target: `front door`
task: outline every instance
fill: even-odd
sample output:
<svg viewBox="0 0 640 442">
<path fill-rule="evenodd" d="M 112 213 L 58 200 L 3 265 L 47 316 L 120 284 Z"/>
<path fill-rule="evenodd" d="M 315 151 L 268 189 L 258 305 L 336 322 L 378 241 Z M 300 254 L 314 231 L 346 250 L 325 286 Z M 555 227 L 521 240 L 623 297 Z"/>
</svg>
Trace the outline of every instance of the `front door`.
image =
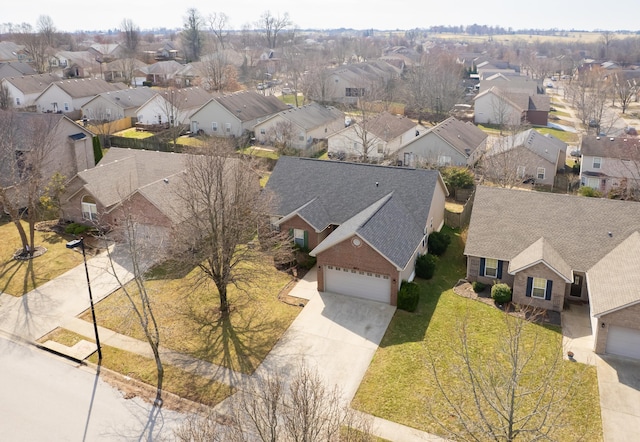
<svg viewBox="0 0 640 442">
<path fill-rule="evenodd" d="M 574 275 L 574 279 L 572 284 L 571 287 L 570 295 L 574 297 L 581 297 L 582 293 L 582 277 L 579 275 Z"/>
</svg>

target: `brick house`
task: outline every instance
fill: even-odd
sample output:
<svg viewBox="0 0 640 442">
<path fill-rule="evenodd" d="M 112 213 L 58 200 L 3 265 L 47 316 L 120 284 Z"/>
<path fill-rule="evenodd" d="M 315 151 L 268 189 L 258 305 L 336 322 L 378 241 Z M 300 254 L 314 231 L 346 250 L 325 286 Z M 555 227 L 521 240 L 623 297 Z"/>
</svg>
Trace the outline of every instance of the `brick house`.
<svg viewBox="0 0 640 442">
<path fill-rule="evenodd" d="M 503 282 L 512 287 L 514 303 L 562 312 L 566 302 L 589 302 L 592 328 L 595 340 L 595 352 L 640 358 L 640 292 L 637 288 L 640 281 L 640 203 L 480 186 L 477 190 L 464 253 L 467 258 L 467 280 L 485 283 Z"/>
<path fill-rule="evenodd" d="M 264 191 L 274 195 L 277 202 L 271 224 L 290 232 L 292 239 L 301 247 L 310 250 L 310 255 L 317 257 L 318 275 L 318 290 L 344 294 L 396 305 L 398 288 L 403 280 L 413 280 L 416 256 L 426 253 L 427 236 L 444 225 L 444 203 L 447 191 L 439 171 L 380 166 L 367 164 L 317 160 L 294 157 L 280 157 Z"/>
</svg>

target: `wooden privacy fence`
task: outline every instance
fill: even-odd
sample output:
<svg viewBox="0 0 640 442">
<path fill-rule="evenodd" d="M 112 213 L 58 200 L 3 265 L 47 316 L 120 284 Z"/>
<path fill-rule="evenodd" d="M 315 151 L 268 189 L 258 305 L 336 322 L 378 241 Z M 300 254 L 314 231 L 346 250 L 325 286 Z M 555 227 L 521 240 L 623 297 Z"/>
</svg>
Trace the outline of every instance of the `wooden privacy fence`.
<svg viewBox="0 0 640 442">
<path fill-rule="evenodd" d="M 454 212 L 449 210 L 445 208 L 445 224 L 450 227 L 462 229 L 468 226 L 472 210 L 475 193 L 473 191 L 462 208 L 464 209 L 460 212 Z"/>
</svg>

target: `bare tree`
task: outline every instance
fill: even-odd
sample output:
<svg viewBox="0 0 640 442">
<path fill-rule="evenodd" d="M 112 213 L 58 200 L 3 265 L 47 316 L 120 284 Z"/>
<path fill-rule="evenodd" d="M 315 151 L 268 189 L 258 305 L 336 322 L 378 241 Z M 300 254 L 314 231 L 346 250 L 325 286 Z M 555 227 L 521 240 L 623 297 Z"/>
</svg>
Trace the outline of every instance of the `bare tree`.
<svg viewBox="0 0 640 442">
<path fill-rule="evenodd" d="M 200 268 L 202 277 L 195 283 L 213 283 L 217 289 L 221 314 L 229 313 L 228 286 L 232 284 L 238 286 L 249 285 L 256 275 L 256 269 L 247 264 L 266 259 L 260 248 L 248 243 L 256 238 L 259 226 L 265 223 L 271 201 L 266 195 L 261 195 L 258 176 L 248 159 L 237 158 L 230 140 L 212 138 L 208 146 L 189 158 L 181 190 L 179 194 L 181 208 L 180 212 L 183 218 L 178 234 L 179 242 L 189 244 L 189 250 L 181 255 L 181 261 Z M 267 237 L 261 237 L 259 241 L 265 241 Z"/>
<path fill-rule="evenodd" d="M 187 62 L 198 61 L 202 53 L 204 43 L 203 28 L 204 26 L 203 19 L 197 9 L 193 8 L 189 8 L 186 15 L 183 29 L 181 34 L 182 42 L 184 47 L 185 57 Z"/>
<path fill-rule="evenodd" d="M 579 380 L 579 376 L 573 376 L 568 384 L 555 382 L 557 378 L 563 376 L 561 339 L 555 340 L 551 354 L 547 350 L 548 343 L 542 344 L 542 339 L 548 339 L 540 333 L 540 326 L 504 313 L 503 318 L 504 322 L 497 347 L 483 356 L 472 352 L 474 337 L 465 320 L 460 324 L 458 340 L 451 349 L 457 361 L 447 367 L 453 367 L 461 384 L 454 387 L 444 384 L 442 376 L 435 357 L 431 357 L 431 365 L 437 386 L 447 405 L 446 415 L 455 417 L 457 428 L 452 427 L 450 418 L 444 421 L 442 411 L 430 409 L 431 414 L 449 436 L 460 440 L 479 441 L 552 440 L 554 432 L 562 426 L 564 415 L 572 389 Z M 534 319 L 537 312 L 532 312 Z"/>
<path fill-rule="evenodd" d="M 625 78 L 625 73 L 621 70 L 619 70 L 613 74 L 613 92 L 612 96 L 620 102 L 621 110 L 624 115 L 629 105 L 637 95 L 638 89 L 635 79 L 629 79 Z"/>
<path fill-rule="evenodd" d="M 13 99 L 7 86 L 3 84 L 0 84 L 0 110 L 8 110 L 12 108 L 13 106 Z"/>
<path fill-rule="evenodd" d="M 278 149 L 281 154 L 289 151 L 292 147 L 296 135 L 294 126 L 292 122 L 288 120 L 284 121 L 280 121 L 270 128 L 266 133 L 268 142 Z"/>
<path fill-rule="evenodd" d="M 0 111 L 0 206 L 9 216 L 12 223 L 16 226 L 22 243 L 23 254 L 32 256 L 35 249 L 35 224 L 39 220 L 40 208 L 40 198 L 43 194 L 43 190 L 50 178 L 45 167 L 52 160 L 53 144 L 55 137 L 55 127 L 57 120 L 47 115 L 34 116 L 29 122 L 28 130 L 24 128 L 24 121 L 19 122 L 14 111 Z M 28 224 L 28 233 L 24 228 L 21 222 L 25 218 Z"/>
<path fill-rule="evenodd" d="M 55 45 L 56 30 L 55 26 L 51 17 L 47 15 L 39 15 L 37 23 L 37 31 L 42 39 L 44 44 L 48 47 L 54 47 Z"/>
<path fill-rule="evenodd" d="M 477 168 L 482 174 L 485 179 L 501 187 L 510 188 L 521 186 L 525 181 L 534 182 L 536 177 L 535 175 L 536 171 L 532 165 L 530 151 L 523 145 L 519 144 L 521 140 L 519 134 L 530 128 L 526 125 L 515 125 L 513 126 L 507 126 L 499 137 L 491 137 L 487 150 L 479 160 Z"/>
<path fill-rule="evenodd" d="M 229 21 L 228 17 L 225 13 L 221 12 L 214 12 L 209 16 L 208 21 L 209 25 L 209 29 L 211 33 L 215 38 L 216 43 L 215 46 L 220 50 L 224 50 L 228 39 L 229 34 L 227 29 L 229 25 Z"/>
<path fill-rule="evenodd" d="M 211 414 L 203 417 L 193 416 L 186 420 L 176 432 L 176 436 L 180 442 L 193 442 L 222 440 L 236 442 L 254 441 L 269 442 L 309 442 L 314 441 L 339 442 L 372 442 L 371 427 L 372 423 L 370 419 L 349 409 L 343 402 L 341 392 L 337 387 L 331 388 L 326 385 L 315 370 L 302 365 L 291 376 L 280 373 L 272 374 L 249 381 L 231 400 L 231 418 Z"/>
<path fill-rule="evenodd" d="M 140 38 L 140 29 L 131 19 L 125 18 L 122 22 L 120 28 L 123 38 L 123 45 L 125 48 L 127 53 L 127 57 L 134 58 L 139 44 Z"/>
<path fill-rule="evenodd" d="M 262 14 L 260 18 L 256 23 L 256 28 L 263 33 L 268 48 L 275 49 L 277 46 L 279 33 L 292 24 L 288 14 L 286 11 L 281 17 L 279 14 L 275 16 L 268 10 Z"/>
<path fill-rule="evenodd" d="M 47 43 L 45 38 L 38 33 L 34 32 L 29 28 L 20 34 L 17 40 L 24 45 L 26 50 L 32 56 L 32 64 L 38 73 L 45 73 L 49 68 L 49 60 L 46 52 L 47 48 Z"/>
<path fill-rule="evenodd" d="M 120 208 L 119 224 L 114 233 L 118 236 L 119 242 L 118 247 L 123 246 L 125 251 L 124 256 L 115 257 L 111 247 L 106 247 L 109 258 L 109 262 L 111 273 L 115 277 L 122 292 L 129 302 L 130 308 L 138 322 L 153 353 L 157 373 L 156 394 L 154 404 L 157 408 L 162 406 L 162 392 L 164 376 L 164 368 L 160 354 L 160 330 L 153 311 L 153 296 L 146 284 L 146 273 L 148 265 L 152 263 L 151 259 L 159 259 L 155 240 L 151 235 L 145 235 L 135 216 L 131 201 L 126 198 Z M 118 259 L 124 259 L 130 266 L 132 281 L 123 281 L 115 265 Z"/>
</svg>

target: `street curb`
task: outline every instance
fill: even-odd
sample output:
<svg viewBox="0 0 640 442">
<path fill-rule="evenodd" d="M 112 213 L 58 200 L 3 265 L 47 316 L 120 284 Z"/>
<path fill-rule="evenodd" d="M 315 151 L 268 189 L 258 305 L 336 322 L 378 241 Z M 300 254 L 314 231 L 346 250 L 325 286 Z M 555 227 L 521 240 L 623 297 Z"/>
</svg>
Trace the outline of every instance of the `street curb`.
<svg viewBox="0 0 640 442">
<path fill-rule="evenodd" d="M 84 361 L 71 355 L 61 352 L 36 342 L 33 342 L 32 345 L 39 349 L 64 358 L 77 363 L 81 365 L 87 365 Z"/>
</svg>

